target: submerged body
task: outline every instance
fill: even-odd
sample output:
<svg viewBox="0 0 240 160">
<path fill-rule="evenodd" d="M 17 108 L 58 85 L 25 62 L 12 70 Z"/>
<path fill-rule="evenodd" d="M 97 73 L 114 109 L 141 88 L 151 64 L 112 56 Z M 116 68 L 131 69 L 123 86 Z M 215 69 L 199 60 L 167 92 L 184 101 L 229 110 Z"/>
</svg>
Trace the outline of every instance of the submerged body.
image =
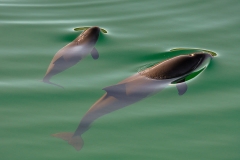
<svg viewBox="0 0 240 160">
<path fill-rule="evenodd" d="M 54 84 L 49 81 L 51 77 L 71 67 L 77 63 L 87 55 L 90 53 L 94 59 L 98 59 L 99 56 L 97 51 L 94 47 L 98 39 L 100 31 L 100 27 L 91 27 L 82 33 L 73 41 L 58 51 L 53 58 L 51 62 L 43 79 L 43 82 L 52 84 Z"/>
<path fill-rule="evenodd" d="M 106 114 L 110 113 L 114 111 L 130 105 L 143 99 L 155 93 L 160 91 L 172 83 L 177 83 L 177 88 L 180 95 L 184 94 L 187 90 L 187 86 L 185 82 L 185 77 L 194 72 L 199 70 L 208 64 L 211 58 L 210 54 L 202 53 L 196 53 L 198 54 L 184 55 L 175 57 L 153 66 L 153 67 L 144 70 L 122 81 L 116 85 L 111 86 L 104 88 L 106 92 L 88 111 L 84 116 L 81 121 L 78 127 L 74 133 L 62 133 L 54 134 L 53 136 L 61 138 L 65 140 L 70 144 L 75 147 L 76 150 L 80 150 L 83 145 L 83 141 L 81 135 L 88 130 L 92 122 L 93 122 L 98 118 Z"/>
</svg>

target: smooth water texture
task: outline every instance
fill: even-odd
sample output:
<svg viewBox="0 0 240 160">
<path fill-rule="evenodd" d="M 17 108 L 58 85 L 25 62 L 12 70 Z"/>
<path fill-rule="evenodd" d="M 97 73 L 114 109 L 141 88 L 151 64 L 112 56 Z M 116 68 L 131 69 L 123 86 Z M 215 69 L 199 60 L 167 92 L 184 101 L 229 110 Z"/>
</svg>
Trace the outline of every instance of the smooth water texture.
<svg viewBox="0 0 240 160">
<path fill-rule="evenodd" d="M 114 1 L 106 0 L 102 1 L 94 0 L 90 1 L 72 0 L 68 1 L 58 0 L 47 1 L 13 0 L 0 0 L 0 24 L 1 28 L 0 49 L 0 59 L 1 63 L 0 76 L 0 112 L 1 116 L 0 131 L 1 142 L 0 147 L 1 159 L 17 160 L 22 159 L 33 159 L 37 160 L 48 159 L 68 160 L 83 159 L 94 160 L 119 159 L 174 159 L 189 159 L 200 160 L 204 159 L 219 160 L 240 160 L 240 135 L 239 62 L 240 58 L 239 51 L 239 25 L 240 4 L 238 0 L 198 1 L 185 0 L 177 1 L 158 0 L 142 1 L 126 1 L 122 0 Z M 181 54 L 189 54 L 189 51 L 180 51 L 168 52 L 174 48 L 197 48 L 209 50 L 217 53 L 208 66 L 201 74 L 187 82 L 189 88 L 183 96 L 178 95 L 175 85 L 171 85 L 154 95 L 129 106 L 104 116 L 95 121 L 87 132 L 83 134 L 84 145 L 81 151 L 77 151 L 65 141 L 50 135 L 61 132 L 74 132 L 82 117 L 88 110 L 105 92 L 103 88 L 113 85 L 136 73 L 144 66 L 156 63 Z M 105 29 L 107 33 L 101 32 L 96 47 L 99 53 L 99 59 L 94 60 L 90 54 L 77 64 L 52 78 L 52 82 L 62 85 L 64 89 L 41 82 L 52 59 L 56 52 L 77 37 L 82 31 L 73 31 L 76 27 L 98 26 Z"/>
</svg>

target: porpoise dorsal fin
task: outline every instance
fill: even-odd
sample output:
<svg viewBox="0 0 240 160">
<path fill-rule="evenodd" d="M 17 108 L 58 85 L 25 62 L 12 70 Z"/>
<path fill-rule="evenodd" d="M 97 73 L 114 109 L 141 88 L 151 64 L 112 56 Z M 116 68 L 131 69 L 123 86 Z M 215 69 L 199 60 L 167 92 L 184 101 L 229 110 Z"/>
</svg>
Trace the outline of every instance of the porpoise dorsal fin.
<svg viewBox="0 0 240 160">
<path fill-rule="evenodd" d="M 185 80 L 186 79 L 181 79 L 183 80 L 179 81 L 176 85 L 178 92 L 179 95 L 183 95 L 187 90 L 187 88 L 188 88 L 186 83 Z"/>
<path fill-rule="evenodd" d="M 126 96 L 126 85 L 124 84 L 116 84 L 118 85 L 109 86 L 105 88 L 102 89 L 106 91 L 108 96 L 112 96 L 118 99 L 124 96 Z"/>
<path fill-rule="evenodd" d="M 91 52 L 92 58 L 96 60 L 97 59 L 99 58 L 99 54 L 95 47 L 94 46 Z"/>
</svg>

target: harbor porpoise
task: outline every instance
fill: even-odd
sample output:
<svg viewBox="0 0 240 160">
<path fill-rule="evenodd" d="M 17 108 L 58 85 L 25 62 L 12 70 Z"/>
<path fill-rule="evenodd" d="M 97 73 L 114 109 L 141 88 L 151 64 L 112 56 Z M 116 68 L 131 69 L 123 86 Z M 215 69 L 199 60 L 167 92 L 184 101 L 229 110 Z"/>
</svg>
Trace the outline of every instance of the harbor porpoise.
<svg viewBox="0 0 240 160">
<path fill-rule="evenodd" d="M 43 82 L 55 85 L 61 87 L 61 86 L 50 82 L 50 78 L 55 75 L 71 67 L 77 63 L 82 59 L 88 54 L 91 53 L 93 59 L 98 59 L 99 55 L 98 52 L 95 47 L 94 47 L 98 39 L 100 31 L 100 27 L 91 27 L 83 32 L 74 40 L 58 51 L 53 58 L 51 62 L 43 79 Z"/>
<path fill-rule="evenodd" d="M 180 96 L 185 93 L 187 89 L 186 80 L 185 78 L 191 74 L 199 71 L 205 69 L 209 62 L 212 56 L 209 54 L 200 52 L 188 55 L 180 55 L 164 61 L 142 71 L 122 81 L 115 85 L 104 88 L 106 92 L 99 100 L 94 103 L 81 120 L 79 125 L 74 133 L 69 133 L 69 132 L 53 134 L 54 137 L 63 138 L 61 139 L 65 140 L 77 150 L 81 149 L 84 143 L 81 135 L 87 131 L 95 120 L 104 115 L 130 105 L 143 99 L 155 93 L 160 91 L 166 87 L 170 84 L 176 84 Z"/>
</svg>

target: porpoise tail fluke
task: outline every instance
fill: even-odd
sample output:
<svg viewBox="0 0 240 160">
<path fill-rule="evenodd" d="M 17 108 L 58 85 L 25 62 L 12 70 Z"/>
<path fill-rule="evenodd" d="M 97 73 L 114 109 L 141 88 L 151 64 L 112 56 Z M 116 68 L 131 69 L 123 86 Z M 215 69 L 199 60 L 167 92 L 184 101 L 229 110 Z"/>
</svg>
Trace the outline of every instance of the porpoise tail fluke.
<svg viewBox="0 0 240 160">
<path fill-rule="evenodd" d="M 60 138 L 66 141 L 71 145 L 78 151 L 81 150 L 82 146 L 83 148 L 84 143 L 83 139 L 79 136 L 74 136 L 74 134 L 69 132 L 65 132 L 63 133 L 59 133 L 51 135 L 58 138 Z"/>
<path fill-rule="evenodd" d="M 64 89 L 64 87 L 55 83 L 53 83 L 46 79 L 43 79 L 42 82 L 56 86 L 60 88 Z"/>
</svg>

